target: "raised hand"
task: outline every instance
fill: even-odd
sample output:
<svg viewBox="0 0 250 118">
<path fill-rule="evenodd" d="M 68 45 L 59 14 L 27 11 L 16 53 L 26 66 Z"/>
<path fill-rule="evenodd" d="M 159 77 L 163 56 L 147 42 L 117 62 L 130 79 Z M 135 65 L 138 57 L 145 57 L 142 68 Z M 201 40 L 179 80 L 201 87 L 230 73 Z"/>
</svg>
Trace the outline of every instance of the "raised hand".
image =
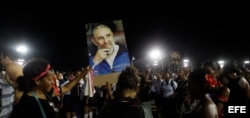
<svg viewBox="0 0 250 118">
<path fill-rule="evenodd" d="M 111 56 L 111 49 L 99 49 L 96 54 L 93 61 L 94 61 L 95 64 L 99 64 L 101 62 L 105 59 L 109 57 L 110 54 Z"/>
</svg>

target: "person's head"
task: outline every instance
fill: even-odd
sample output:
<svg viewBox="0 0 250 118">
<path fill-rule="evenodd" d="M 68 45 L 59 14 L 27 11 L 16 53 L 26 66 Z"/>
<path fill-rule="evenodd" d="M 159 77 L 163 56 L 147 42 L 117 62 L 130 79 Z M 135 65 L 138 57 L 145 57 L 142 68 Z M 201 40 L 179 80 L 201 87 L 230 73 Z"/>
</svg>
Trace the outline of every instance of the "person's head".
<svg viewBox="0 0 250 118">
<path fill-rule="evenodd" d="M 18 58 L 18 54 L 16 50 L 12 49 L 4 49 L 1 51 L 0 60 L 0 61 L 4 67 L 10 63 L 17 60 Z"/>
<path fill-rule="evenodd" d="M 215 77 L 217 78 L 221 73 L 221 68 L 218 62 L 214 60 L 206 60 L 204 63 L 203 61 L 202 68 L 207 69 L 211 72 L 214 76 Z"/>
<path fill-rule="evenodd" d="M 239 77 L 240 73 L 240 71 L 238 67 L 238 65 L 237 65 L 233 62 L 227 62 L 229 63 L 225 63 L 224 67 L 223 65 L 223 70 L 222 70 L 224 75 L 228 78 L 232 79 L 235 78 Z"/>
<path fill-rule="evenodd" d="M 242 76 L 248 80 L 249 82 L 250 78 L 250 70 L 246 67 L 242 67 L 240 68 L 242 72 Z"/>
<path fill-rule="evenodd" d="M 112 53 L 114 51 L 112 51 L 114 47 L 113 47 L 115 43 L 114 35 L 111 29 L 111 28 L 106 25 L 102 24 L 98 24 L 93 30 L 93 37 L 92 41 L 98 48 L 99 49 L 107 49 L 107 53 L 108 52 Z"/>
<path fill-rule="evenodd" d="M 207 69 L 200 68 L 202 69 L 199 69 L 195 70 L 189 74 L 188 79 L 188 88 L 189 92 L 192 97 L 202 97 L 200 96 L 204 95 L 209 92 L 216 87 L 217 83 L 216 79 L 213 76 Z"/>
<path fill-rule="evenodd" d="M 119 76 L 118 81 L 116 85 L 116 90 L 118 94 L 118 97 L 122 97 L 122 96 L 127 93 L 124 92 L 131 92 L 131 94 L 136 95 L 135 93 L 139 92 L 138 91 L 140 80 L 140 78 L 138 74 L 136 69 L 133 67 L 126 67 L 126 69 L 122 71 L 120 75 Z M 129 96 L 133 98 L 137 96 Z"/>
<path fill-rule="evenodd" d="M 75 77 L 79 76 L 81 74 L 82 70 L 82 68 L 80 67 L 76 67 L 73 69 L 74 75 Z"/>
<path fill-rule="evenodd" d="M 56 72 L 56 76 L 58 80 L 63 80 L 64 78 L 63 79 L 63 74 L 60 72 Z"/>
<path fill-rule="evenodd" d="M 156 72 L 155 75 L 157 79 L 162 79 L 163 75 L 162 72 Z"/>
<path fill-rule="evenodd" d="M 178 78 L 181 79 L 186 79 L 187 76 L 189 72 L 188 69 L 184 67 L 180 67 L 179 69 L 178 67 L 177 74 Z"/>
<path fill-rule="evenodd" d="M 27 92 L 31 91 L 35 89 L 38 89 L 42 91 L 48 92 L 52 89 L 54 84 L 55 74 L 51 67 L 51 66 L 47 60 L 38 58 L 40 59 L 33 59 L 27 62 L 23 69 L 23 76 L 21 76 L 17 79 L 18 87 L 21 90 Z"/>
<path fill-rule="evenodd" d="M 164 72 L 164 77 L 163 78 L 167 80 L 169 80 L 171 77 L 171 72 L 167 70 Z"/>
<path fill-rule="evenodd" d="M 1 71 L 0 77 L 4 77 L 6 73 L 5 71 Z"/>
</svg>

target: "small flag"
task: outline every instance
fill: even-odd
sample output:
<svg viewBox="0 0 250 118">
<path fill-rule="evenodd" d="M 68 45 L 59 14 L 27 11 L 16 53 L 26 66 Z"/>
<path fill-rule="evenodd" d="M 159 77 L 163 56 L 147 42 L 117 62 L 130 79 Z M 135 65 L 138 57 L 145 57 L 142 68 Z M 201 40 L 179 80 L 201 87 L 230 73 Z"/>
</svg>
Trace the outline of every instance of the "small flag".
<svg viewBox="0 0 250 118">
<path fill-rule="evenodd" d="M 134 67 L 133 60 L 134 62 L 135 58 L 134 55 L 131 60 L 131 66 Z"/>
<path fill-rule="evenodd" d="M 135 59 L 134 55 L 131 60 L 134 61 Z"/>
<path fill-rule="evenodd" d="M 91 72 L 90 70 L 86 76 L 86 81 L 85 92 L 85 96 L 93 97 L 93 96 L 95 92 L 94 85 L 93 84 L 94 74 L 93 76 L 93 72 L 91 69 Z"/>
</svg>

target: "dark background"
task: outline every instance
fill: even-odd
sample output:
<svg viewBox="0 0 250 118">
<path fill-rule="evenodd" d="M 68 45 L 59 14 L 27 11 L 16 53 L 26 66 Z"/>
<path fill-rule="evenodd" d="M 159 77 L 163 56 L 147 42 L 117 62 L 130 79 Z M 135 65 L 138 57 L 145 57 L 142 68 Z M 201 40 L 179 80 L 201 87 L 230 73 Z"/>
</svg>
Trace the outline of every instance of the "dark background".
<svg viewBox="0 0 250 118">
<path fill-rule="evenodd" d="M 249 47 L 248 42 L 250 35 L 249 31 L 250 21 L 248 8 L 244 7 L 226 7 L 220 6 L 216 7 L 207 5 L 206 7 L 201 6 L 196 8 L 186 5 L 186 7 L 181 6 L 173 7 L 159 7 L 155 6 L 132 9 L 128 4 L 127 7 L 113 7 L 107 10 L 105 5 L 95 6 L 95 4 L 87 4 L 68 2 L 52 2 L 46 3 L 32 2 L 1 2 L 0 7 L 0 47 L 13 47 L 21 43 L 25 43 L 29 49 L 27 57 L 42 57 L 48 59 L 56 69 L 64 69 L 76 66 L 84 66 L 88 65 L 88 59 L 85 29 L 85 24 L 88 23 L 115 20 L 123 20 L 123 24 L 129 51 L 130 57 L 134 56 L 138 65 L 143 65 L 151 48 L 156 47 L 160 48 L 168 56 L 171 51 L 179 51 L 182 58 L 189 58 L 197 67 L 203 61 L 207 59 L 224 59 L 226 60 L 235 59 L 242 61 L 249 58 Z"/>
</svg>

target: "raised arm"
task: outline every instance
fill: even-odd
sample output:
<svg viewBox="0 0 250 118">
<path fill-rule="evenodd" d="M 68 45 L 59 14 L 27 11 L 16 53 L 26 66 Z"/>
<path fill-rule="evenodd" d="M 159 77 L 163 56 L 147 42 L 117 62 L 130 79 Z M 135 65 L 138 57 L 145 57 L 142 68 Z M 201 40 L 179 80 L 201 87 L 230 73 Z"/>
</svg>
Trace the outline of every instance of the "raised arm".
<svg viewBox="0 0 250 118">
<path fill-rule="evenodd" d="M 64 94 L 69 91 L 83 78 L 85 78 L 85 77 L 89 71 L 90 70 L 89 66 L 87 67 L 82 71 L 80 75 L 76 77 L 76 78 L 65 85 L 61 87 L 61 94 L 63 94 Z M 60 94 L 58 95 L 54 94 L 53 96 L 59 96 Z"/>
</svg>

